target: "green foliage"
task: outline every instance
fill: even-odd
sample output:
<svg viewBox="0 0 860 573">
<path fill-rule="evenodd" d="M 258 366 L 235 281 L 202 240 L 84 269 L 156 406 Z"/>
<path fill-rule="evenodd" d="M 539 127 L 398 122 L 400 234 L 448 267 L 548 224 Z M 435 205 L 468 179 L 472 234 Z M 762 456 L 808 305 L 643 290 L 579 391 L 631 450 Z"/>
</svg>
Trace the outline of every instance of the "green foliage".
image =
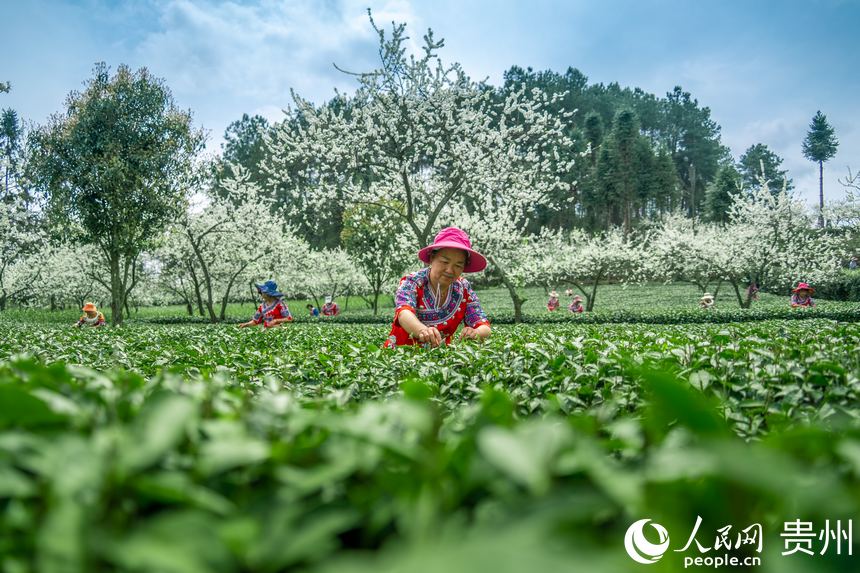
<svg viewBox="0 0 860 573">
<path fill-rule="evenodd" d="M 828 122 L 825 115 L 819 110 L 813 118 L 806 136 L 802 145 L 803 156 L 811 161 L 819 163 L 819 226 L 824 227 L 823 164 L 835 156 L 839 143 L 834 129 Z"/>
<path fill-rule="evenodd" d="M 831 280 L 816 284 L 816 296 L 836 300 L 860 302 L 860 270 L 844 270 Z"/>
<path fill-rule="evenodd" d="M 810 124 L 809 130 L 802 144 L 802 151 L 805 157 L 811 161 L 818 162 L 825 162 L 832 158 L 836 153 L 839 143 L 834 129 L 829 123 L 825 115 L 819 110 L 813 118 Z"/>
<path fill-rule="evenodd" d="M 181 184 L 194 156 L 202 145 L 202 134 L 192 130 L 190 114 L 176 108 L 169 90 L 162 80 L 155 78 L 144 68 L 134 72 L 126 66 L 120 66 L 112 78 L 106 65 L 98 64 L 84 91 L 70 93 L 66 113 L 53 115 L 50 123 L 33 133 L 34 157 L 29 164 L 30 174 L 45 193 L 55 223 L 73 232 L 82 232 L 87 242 L 98 246 L 110 271 L 113 319 L 117 324 L 122 322 L 122 310 L 129 292 L 134 286 L 137 257 L 172 218 L 182 212 L 186 190 Z"/>
<path fill-rule="evenodd" d="M 638 88 L 622 88 L 617 83 L 588 85 L 588 80 L 580 71 L 570 67 L 564 75 L 550 71 L 535 71 L 514 66 L 505 73 L 502 93 L 524 88 L 538 90 L 554 96 L 554 113 L 577 111 L 570 120 L 573 130 L 580 132 L 583 145 L 591 143 L 591 151 L 584 161 L 576 161 L 571 174 L 571 191 L 558 201 L 564 217 L 557 221 L 553 213 L 538 213 L 537 226 L 602 230 L 623 223 L 628 207 L 633 218 L 652 216 L 656 213 L 667 213 L 682 205 L 690 214 L 698 214 L 702 208 L 705 187 L 715 178 L 719 165 L 729 158 L 728 150 L 720 143 L 720 128 L 711 118 L 709 109 L 701 106 L 690 94 L 677 87 L 664 98 L 658 98 Z M 617 153 L 610 153 L 612 130 L 603 126 L 612 126 L 618 114 L 626 111 L 636 115 L 643 141 L 648 145 L 640 144 L 635 175 L 616 168 L 610 164 Z M 617 179 L 636 179 L 636 209 L 625 197 L 623 183 L 619 192 Z"/>
<path fill-rule="evenodd" d="M 662 140 L 675 160 L 676 169 L 685 187 L 684 206 L 686 211 L 693 215 L 700 213 L 705 186 L 714 179 L 720 166 L 729 156 L 728 150 L 720 141 L 720 126 L 711 119 L 709 107 L 699 107 L 698 101 L 677 85 L 672 92 L 668 92 L 662 112 L 665 133 Z"/>
<path fill-rule="evenodd" d="M 636 570 L 622 550 L 623 533 L 632 521 L 650 516 L 674 532 L 688 532 L 699 515 L 709 533 L 724 525 L 764 524 L 766 554 L 779 563 L 783 520 L 851 519 L 860 511 L 857 467 L 858 325 L 817 320 L 728 326 L 590 327 L 582 325 L 499 328 L 485 345 L 465 344 L 433 351 L 379 349 L 384 329 L 311 325 L 267 331 L 242 331 L 223 327 L 78 330 L 5 324 L 0 357 L 0 554 L 4 568 L 15 571 L 354 571 L 525 570 L 535 565 L 563 571 L 573 562 L 599 572 Z M 820 568 L 849 566 L 832 552 L 815 558 Z M 654 570 L 679 570 L 670 553 Z M 34 351 L 46 361 L 16 355 L 22 349 Z"/>
<path fill-rule="evenodd" d="M 729 209 L 733 202 L 733 196 L 740 193 L 742 187 L 741 176 L 732 165 L 723 165 L 718 173 L 714 181 L 707 187 L 705 199 L 704 212 L 706 220 L 725 223 L 729 218 Z"/>
<path fill-rule="evenodd" d="M 395 204 L 384 205 L 357 204 L 344 211 L 341 239 L 342 244 L 363 275 L 371 291 L 368 300 L 375 316 L 379 310 L 379 300 L 384 291 L 391 291 L 399 278 L 403 275 L 411 249 L 412 243 L 403 239 L 409 236 L 400 216 L 393 212 L 401 209 L 401 205 Z"/>
<path fill-rule="evenodd" d="M 16 186 L 17 180 L 20 176 L 20 164 L 22 156 L 23 125 L 14 109 L 4 109 L 0 115 L 0 154 L 3 158 L 2 184 L 3 190 L 2 197 L 7 201 Z"/>
<path fill-rule="evenodd" d="M 236 167 L 241 168 L 241 173 L 247 182 L 256 184 L 263 188 L 268 182 L 268 177 L 262 170 L 262 164 L 266 156 L 264 142 L 264 136 L 269 127 L 268 121 L 263 116 L 243 114 L 242 118 L 231 123 L 225 130 L 221 156 L 215 166 L 215 172 L 214 193 L 225 196 L 229 193 L 224 187 L 223 181 L 239 176 Z"/>
<path fill-rule="evenodd" d="M 780 168 L 784 160 L 769 149 L 767 145 L 759 143 L 748 148 L 738 161 L 738 169 L 742 177 L 744 188 L 748 190 L 761 186 L 761 178 L 764 178 L 772 192 L 776 193 L 783 189 L 784 183 L 786 191 L 791 191 L 794 187 L 792 179 L 788 177 L 786 170 Z"/>
</svg>

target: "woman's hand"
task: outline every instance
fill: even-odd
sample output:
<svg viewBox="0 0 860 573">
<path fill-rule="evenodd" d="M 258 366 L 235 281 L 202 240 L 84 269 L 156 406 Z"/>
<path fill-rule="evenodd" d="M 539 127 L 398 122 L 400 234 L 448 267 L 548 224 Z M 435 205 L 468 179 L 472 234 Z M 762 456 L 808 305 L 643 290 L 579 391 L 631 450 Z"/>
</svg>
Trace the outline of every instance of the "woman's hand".
<svg viewBox="0 0 860 573">
<path fill-rule="evenodd" d="M 481 341 L 487 338 L 490 334 L 490 326 L 483 324 L 475 328 L 464 326 L 460 336 L 459 340 L 477 340 Z"/>
<path fill-rule="evenodd" d="M 423 344 L 424 343 L 428 343 L 434 348 L 442 344 L 442 335 L 436 327 L 428 327 L 424 326 L 416 332 L 412 334 L 412 338 Z"/>
<path fill-rule="evenodd" d="M 474 340 L 480 338 L 480 337 L 476 329 L 470 327 L 464 326 L 464 327 L 460 336 L 460 340 Z"/>
</svg>

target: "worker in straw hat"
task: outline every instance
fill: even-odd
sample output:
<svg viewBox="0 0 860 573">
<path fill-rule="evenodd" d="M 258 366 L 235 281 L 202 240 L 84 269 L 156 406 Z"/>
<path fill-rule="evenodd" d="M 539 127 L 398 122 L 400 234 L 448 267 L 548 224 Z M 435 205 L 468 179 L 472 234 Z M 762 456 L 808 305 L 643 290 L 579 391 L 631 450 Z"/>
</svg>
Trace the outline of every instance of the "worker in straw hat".
<svg viewBox="0 0 860 573">
<path fill-rule="evenodd" d="M 796 288 L 792 290 L 792 294 L 790 302 L 792 308 L 810 308 L 815 306 L 815 301 L 811 298 L 815 291 L 815 289 L 805 282 L 799 282 Z"/>
<path fill-rule="evenodd" d="M 418 258 L 429 266 L 401 278 L 395 297 L 395 316 L 388 339 L 384 342 L 385 347 L 420 344 L 426 347 L 434 347 L 450 343 L 460 324 L 464 324 L 460 339 L 486 339 L 490 334 L 490 324 L 470 284 L 461 274 L 465 272 L 478 272 L 486 268 L 486 260 L 483 255 L 472 249 L 471 242 L 467 234 L 459 228 L 449 227 L 441 230 L 436 236 L 432 244 L 418 251 Z"/>
<path fill-rule="evenodd" d="M 713 308 L 714 304 L 714 296 L 709 292 L 704 293 L 699 302 L 700 308 L 707 309 Z"/>
<path fill-rule="evenodd" d="M 338 315 L 340 311 L 339 307 L 335 301 L 334 301 L 332 296 L 326 296 L 325 299 L 324 304 L 321 310 L 323 316 L 328 317 L 333 317 Z"/>
<path fill-rule="evenodd" d="M 546 306 L 548 311 L 551 312 L 557 311 L 560 307 L 559 296 L 558 291 L 552 290 L 549 294 L 549 298 Z"/>
<path fill-rule="evenodd" d="M 74 325 L 76 327 L 88 326 L 89 327 L 100 327 L 106 325 L 105 316 L 100 312 L 99 312 L 95 304 L 91 302 L 88 302 L 83 305 L 82 310 L 84 313 Z"/>
<path fill-rule="evenodd" d="M 582 304 L 582 298 L 579 294 L 573 297 L 573 298 L 568 308 L 569 312 L 574 313 L 584 313 L 584 308 Z"/>
</svg>

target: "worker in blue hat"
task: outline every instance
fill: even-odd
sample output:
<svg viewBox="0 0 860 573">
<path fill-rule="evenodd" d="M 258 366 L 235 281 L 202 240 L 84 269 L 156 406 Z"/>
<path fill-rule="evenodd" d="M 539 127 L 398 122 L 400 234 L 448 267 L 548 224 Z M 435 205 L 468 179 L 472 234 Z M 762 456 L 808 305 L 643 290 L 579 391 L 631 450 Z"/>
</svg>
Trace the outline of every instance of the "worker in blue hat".
<svg viewBox="0 0 860 573">
<path fill-rule="evenodd" d="M 241 328 L 262 324 L 266 328 L 275 327 L 287 322 L 292 322 L 293 318 L 284 299 L 284 294 L 278 291 L 277 285 L 274 280 L 269 280 L 263 283 L 255 285 L 263 301 L 250 321 L 237 325 Z"/>
</svg>

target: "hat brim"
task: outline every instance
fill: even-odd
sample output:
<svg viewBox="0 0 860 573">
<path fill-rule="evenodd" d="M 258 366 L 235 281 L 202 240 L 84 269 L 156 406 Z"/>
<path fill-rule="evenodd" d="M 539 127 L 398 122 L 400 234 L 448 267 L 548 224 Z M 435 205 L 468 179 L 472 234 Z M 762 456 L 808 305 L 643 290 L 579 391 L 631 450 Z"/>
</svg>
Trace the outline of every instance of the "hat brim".
<svg viewBox="0 0 860 573">
<path fill-rule="evenodd" d="M 280 298 L 285 296 L 283 293 L 275 291 L 276 292 L 271 292 L 264 288 L 265 284 L 256 284 L 255 282 L 255 286 L 258 292 L 262 294 L 276 298 Z"/>
<path fill-rule="evenodd" d="M 486 258 L 478 252 L 466 247 L 459 243 L 451 241 L 443 241 L 428 246 L 422 249 L 418 253 L 418 258 L 423 262 L 429 264 L 431 256 L 433 251 L 445 248 L 451 248 L 465 251 L 469 254 L 468 261 L 462 272 L 479 272 L 485 269 L 487 265 Z"/>
<path fill-rule="evenodd" d="M 802 290 L 807 291 L 811 294 L 815 294 L 815 289 L 812 287 L 806 287 L 804 288 L 797 288 L 792 290 L 792 293 L 797 293 Z"/>
</svg>

